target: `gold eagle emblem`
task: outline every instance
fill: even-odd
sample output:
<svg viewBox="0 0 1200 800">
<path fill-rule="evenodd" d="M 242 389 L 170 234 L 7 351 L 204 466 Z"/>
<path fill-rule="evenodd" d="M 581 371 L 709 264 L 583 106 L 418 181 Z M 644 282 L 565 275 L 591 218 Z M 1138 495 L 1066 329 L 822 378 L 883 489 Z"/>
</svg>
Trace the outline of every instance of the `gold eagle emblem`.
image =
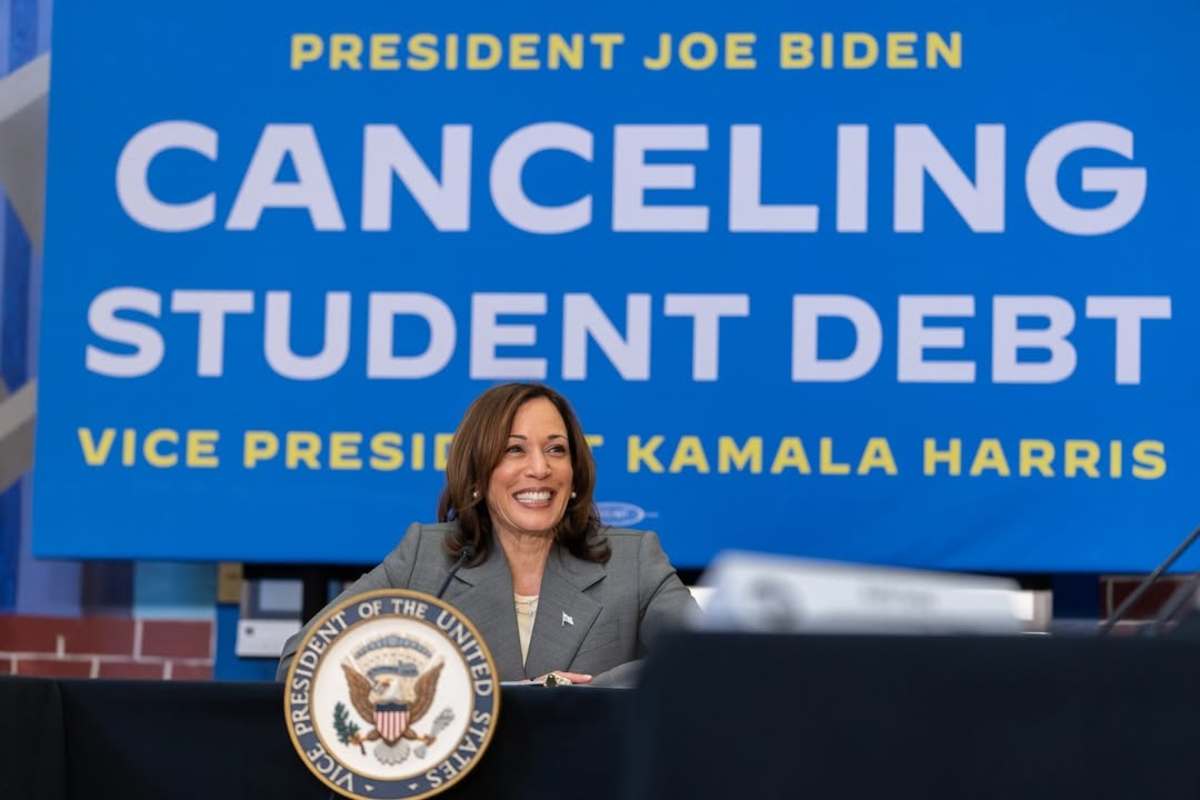
<svg viewBox="0 0 1200 800">
<path fill-rule="evenodd" d="M 351 741 L 361 747 L 362 743 L 382 739 L 390 746 L 401 738 L 419 741 L 428 746 L 437 738 L 433 734 L 419 735 L 412 727 L 425 716 L 432 705 L 443 665 L 440 661 L 420 674 L 414 680 L 398 674 L 382 674 L 373 681 L 348 660 L 341 664 L 345 676 L 352 705 L 360 716 L 373 728 L 364 735 L 354 734 Z M 404 721 L 396 736 L 386 736 L 380 732 L 376 717 L 377 708 L 392 705 L 404 706 L 407 710 Z"/>
</svg>

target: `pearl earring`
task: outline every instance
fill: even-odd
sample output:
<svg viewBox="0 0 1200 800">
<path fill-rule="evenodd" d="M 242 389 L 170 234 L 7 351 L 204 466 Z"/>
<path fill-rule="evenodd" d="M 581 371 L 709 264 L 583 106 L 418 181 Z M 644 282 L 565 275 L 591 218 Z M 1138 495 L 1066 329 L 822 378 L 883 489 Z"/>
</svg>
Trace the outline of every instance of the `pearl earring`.
<svg viewBox="0 0 1200 800">
<path fill-rule="evenodd" d="M 574 491 L 572 491 L 570 495 L 571 499 L 575 499 L 577 497 L 577 493 Z"/>
<path fill-rule="evenodd" d="M 478 500 L 479 496 L 479 491 L 477 490 L 473 490 L 472 493 L 472 499 Z"/>
</svg>

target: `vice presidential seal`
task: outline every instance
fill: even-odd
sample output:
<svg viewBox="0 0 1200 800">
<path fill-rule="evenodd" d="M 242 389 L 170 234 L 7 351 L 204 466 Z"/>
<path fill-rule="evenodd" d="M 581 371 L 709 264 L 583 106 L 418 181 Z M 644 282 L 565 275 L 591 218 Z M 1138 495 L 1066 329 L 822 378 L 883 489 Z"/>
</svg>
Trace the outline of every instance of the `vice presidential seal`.
<svg viewBox="0 0 1200 800">
<path fill-rule="evenodd" d="M 347 797 L 389 799 L 430 797 L 453 785 L 475 766 L 490 742 L 499 710 L 498 682 L 492 656 L 471 622 L 451 605 L 422 593 L 403 590 L 380 590 L 346 599 L 314 623 L 289 667 L 285 691 L 285 719 L 291 739 L 306 766 L 326 785 Z"/>
</svg>

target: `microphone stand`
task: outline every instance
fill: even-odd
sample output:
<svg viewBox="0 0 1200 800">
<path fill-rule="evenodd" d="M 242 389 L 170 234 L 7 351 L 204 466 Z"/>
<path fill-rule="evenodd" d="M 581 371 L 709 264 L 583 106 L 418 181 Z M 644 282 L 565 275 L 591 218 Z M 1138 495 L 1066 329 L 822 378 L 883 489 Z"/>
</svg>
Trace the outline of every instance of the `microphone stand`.
<svg viewBox="0 0 1200 800">
<path fill-rule="evenodd" d="M 441 599 L 452 579 L 466 562 L 474 556 L 474 548 L 469 544 L 464 544 L 461 549 L 459 557 L 457 561 L 448 573 L 445 579 L 436 595 L 436 599 Z"/>
<path fill-rule="evenodd" d="M 1129 611 L 1161 577 L 1192 545 L 1200 536 L 1200 527 L 1198 525 L 1153 572 L 1146 576 L 1130 595 L 1123 601 L 1108 619 L 1101 623 L 1098 630 L 1099 635 L 1109 635 L 1117 622 L 1126 616 Z"/>
<path fill-rule="evenodd" d="M 1186 605 L 1193 600 L 1200 585 L 1200 573 L 1196 573 L 1186 582 L 1177 587 L 1171 596 L 1161 609 L 1159 614 L 1150 627 L 1149 636 L 1157 635 L 1169 624 L 1184 616 L 1183 612 Z"/>
</svg>

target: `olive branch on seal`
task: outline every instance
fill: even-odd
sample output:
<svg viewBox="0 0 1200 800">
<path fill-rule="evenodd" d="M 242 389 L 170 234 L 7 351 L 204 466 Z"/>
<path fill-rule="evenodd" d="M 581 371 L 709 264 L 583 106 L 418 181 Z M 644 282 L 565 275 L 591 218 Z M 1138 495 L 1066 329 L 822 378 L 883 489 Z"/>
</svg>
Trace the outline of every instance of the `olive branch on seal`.
<svg viewBox="0 0 1200 800">
<path fill-rule="evenodd" d="M 338 740 L 346 746 L 356 742 L 365 756 L 365 749 L 361 742 L 357 740 L 356 736 L 360 730 L 359 725 L 349 718 L 348 710 L 343 703 L 339 702 L 335 705 L 334 714 L 334 727 Z"/>
</svg>

